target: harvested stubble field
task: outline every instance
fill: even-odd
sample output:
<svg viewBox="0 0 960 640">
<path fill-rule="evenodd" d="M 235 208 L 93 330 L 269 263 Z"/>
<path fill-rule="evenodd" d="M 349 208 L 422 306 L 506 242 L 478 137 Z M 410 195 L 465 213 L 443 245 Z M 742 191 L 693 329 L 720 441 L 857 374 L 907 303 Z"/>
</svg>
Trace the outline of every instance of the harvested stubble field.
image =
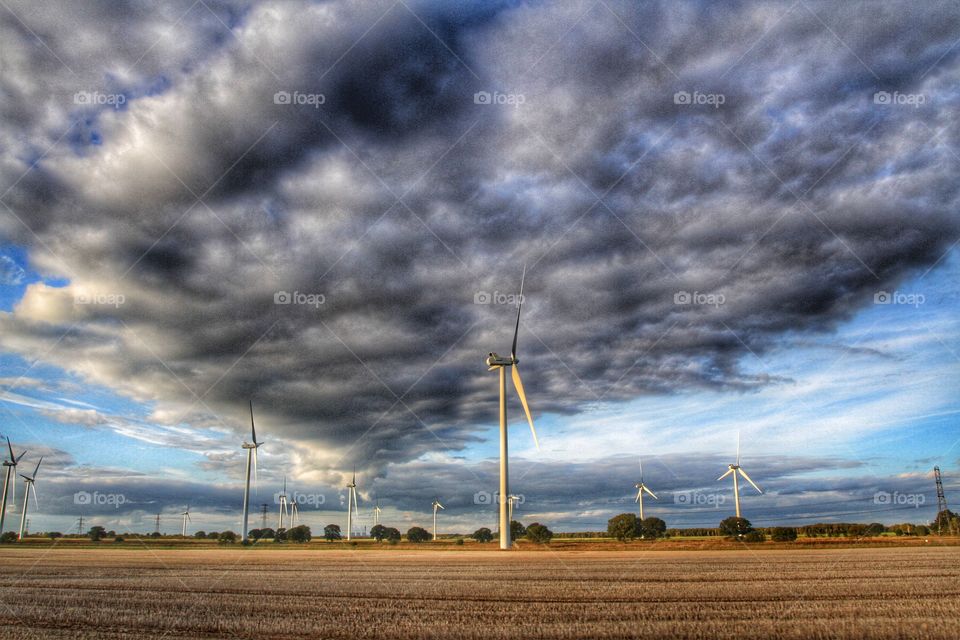
<svg viewBox="0 0 960 640">
<path fill-rule="evenodd" d="M 130 549 L 69 549 L 55 548 L 3 548 L 0 552 L 0 638 L 474 638 L 486 640 L 501 638 L 957 638 L 960 633 L 960 549 L 955 547 L 824 550 L 559 552 L 417 551 L 285 551 L 230 549 L 174 550 Z"/>
</svg>

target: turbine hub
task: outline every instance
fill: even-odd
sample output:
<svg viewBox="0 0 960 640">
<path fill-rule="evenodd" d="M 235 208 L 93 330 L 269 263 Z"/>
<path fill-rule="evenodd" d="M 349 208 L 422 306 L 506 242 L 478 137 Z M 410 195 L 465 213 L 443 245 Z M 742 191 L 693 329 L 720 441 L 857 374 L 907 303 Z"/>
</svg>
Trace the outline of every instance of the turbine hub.
<svg viewBox="0 0 960 640">
<path fill-rule="evenodd" d="M 494 352 L 490 352 L 485 362 L 489 367 L 502 366 L 512 366 L 518 362 L 517 358 L 509 357 L 503 357 Z"/>
</svg>

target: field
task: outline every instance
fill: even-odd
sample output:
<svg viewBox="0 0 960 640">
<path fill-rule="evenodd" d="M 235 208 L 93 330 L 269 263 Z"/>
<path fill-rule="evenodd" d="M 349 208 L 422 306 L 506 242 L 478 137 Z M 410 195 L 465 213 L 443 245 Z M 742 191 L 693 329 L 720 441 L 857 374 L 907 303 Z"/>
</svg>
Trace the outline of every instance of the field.
<svg viewBox="0 0 960 640">
<path fill-rule="evenodd" d="M 516 638 L 957 638 L 960 625 L 960 551 L 957 547 L 704 551 L 555 551 L 393 550 L 381 552 L 350 550 L 191 549 L 93 548 L 0 547 L 0 638 L 474 638 L 479 639 Z"/>
</svg>

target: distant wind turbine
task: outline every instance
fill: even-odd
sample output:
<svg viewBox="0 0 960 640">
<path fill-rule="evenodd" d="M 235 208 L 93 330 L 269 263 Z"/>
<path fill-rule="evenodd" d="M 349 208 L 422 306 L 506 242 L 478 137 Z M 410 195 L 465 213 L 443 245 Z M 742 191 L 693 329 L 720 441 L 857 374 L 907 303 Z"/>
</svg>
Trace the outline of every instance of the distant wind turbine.
<svg viewBox="0 0 960 640">
<path fill-rule="evenodd" d="M 503 357 L 494 352 L 489 353 L 486 360 L 489 370 L 497 369 L 499 373 L 499 407 L 500 429 L 500 478 L 498 498 L 499 510 L 500 549 L 509 549 L 512 543 L 511 538 L 508 497 L 509 493 L 507 415 L 506 402 L 507 397 L 506 384 L 506 368 L 510 368 L 513 382 L 531 428 L 535 445 L 539 448 L 536 432 L 517 365 L 519 361 L 516 356 L 522 301 L 523 282 L 526 275 L 524 267 L 517 306 L 518 310 L 510 357 Z"/>
<path fill-rule="evenodd" d="M 639 516 L 642 522 L 644 518 L 643 503 L 643 494 L 646 493 L 658 501 L 658 497 L 643 483 L 642 459 L 640 462 L 640 482 L 636 483 L 635 487 L 638 491 L 635 501 L 639 503 Z"/>
<path fill-rule="evenodd" d="M 19 456 L 15 456 L 8 436 L 6 437 L 9 454 L 9 458 L 3 461 L 3 465 L 6 469 L 2 497 L 2 502 L 0 502 L 0 534 L 3 530 L 5 515 L 7 510 L 8 488 L 10 491 L 12 500 L 11 503 L 15 510 L 16 476 L 16 468 L 21 458 L 25 455 L 26 451 L 22 452 Z M 11 478 L 13 479 L 12 485 Z"/>
<path fill-rule="evenodd" d="M 285 516 L 288 516 L 288 503 L 285 476 L 283 482 L 283 489 L 278 498 L 279 504 L 279 517 L 277 530 L 284 529 Z"/>
<path fill-rule="evenodd" d="M 518 497 L 514 495 L 510 495 L 508 498 L 508 520 L 512 523 L 514 516 L 513 514 L 514 510 L 514 506 L 518 499 Z"/>
<path fill-rule="evenodd" d="M 375 526 L 380 524 L 380 515 L 382 510 L 379 504 L 379 499 L 378 499 L 373 511 L 374 519 L 374 524 Z"/>
<path fill-rule="evenodd" d="M 445 509 L 438 499 L 435 499 L 432 504 L 433 510 L 433 541 L 437 540 L 437 515 L 438 509 Z"/>
<path fill-rule="evenodd" d="M 256 436 L 252 404 L 252 399 L 249 404 L 250 408 L 251 426 L 251 443 L 243 442 L 242 446 L 247 452 L 244 495 L 243 502 L 242 532 L 241 533 L 242 541 L 248 541 L 249 494 L 251 473 L 251 466 L 253 467 L 255 482 L 257 473 L 257 454 L 258 448 L 264 443 L 257 441 Z"/>
<path fill-rule="evenodd" d="M 186 528 L 188 521 L 192 522 L 192 519 L 190 517 L 190 508 L 188 504 L 185 511 L 181 513 L 182 519 L 182 531 L 181 535 L 186 538 Z"/>
<path fill-rule="evenodd" d="M 736 517 L 741 518 L 740 500 L 738 481 L 738 474 L 748 481 L 761 495 L 763 491 L 758 487 L 740 466 L 740 434 L 738 431 L 737 442 L 737 448 L 736 463 L 728 465 L 728 471 L 718 478 L 718 481 L 732 474 L 735 500 Z"/>
<path fill-rule="evenodd" d="M 24 534 L 27 518 L 28 507 L 29 501 L 29 497 L 32 492 L 34 498 L 35 506 L 39 507 L 35 486 L 35 481 L 38 470 L 43 458 L 41 457 L 38 462 L 31 477 L 21 473 L 21 476 L 24 480 L 25 485 L 20 527 L 18 535 L 18 540 L 22 539 Z"/>
<path fill-rule="evenodd" d="M 354 514 L 358 512 L 356 493 L 356 478 L 355 467 L 354 469 L 352 479 L 350 483 L 346 487 L 348 490 L 348 511 L 347 534 L 347 540 L 350 541 L 352 537 L 353 522 Z"/>
</svg>

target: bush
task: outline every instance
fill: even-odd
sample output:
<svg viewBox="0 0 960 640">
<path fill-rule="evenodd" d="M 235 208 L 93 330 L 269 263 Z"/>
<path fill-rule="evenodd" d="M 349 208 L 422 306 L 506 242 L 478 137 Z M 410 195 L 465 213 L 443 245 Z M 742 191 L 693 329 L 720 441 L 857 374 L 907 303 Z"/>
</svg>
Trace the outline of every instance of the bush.
<svg viewBox="0 0 960 640">
<path fill-rule="evenodd" d="M 762 532 L 755 530 L 753 530 L 741 536 L 740 540 L 750 543 L 761 543 L 766 540 L 766 536 Z"/>
<path fill-rule="evenodd" d="M 790 527 L 774 527 L 771 531 L 771 540 L 778 542 L 787 542 L 796 540 L 798 536 L 796 528 Z"/>
<path fill-rule="evenodd" d="M 124 542 L 124 538 L 121 536 L 115 536 L 113 540 L 114 543 L 122 543 Z"/>
<path fill-rule="evenodd" d="M 324 536 L 327 541 L 336 541 L 341 539 L 341 530 L 339 526 L 335 524 L 329 524 L 324 527 Z"/>
<path fill-rule="evenodd" d="M 493 541 L 493 536 L 492 532 L 489 528 L 483 527 L 474 532 L 471 536 L 473 539 L 480 543 L 487 543 Z"/>
<path fill-rule="evenodd" d="M 12 531 L 8 531 L 0 535 L 0 543 L 8 543 L 17 542 L 18 536 L 17 538 L 17 533 Z"/>
<path fill-rule="evenodd" d="M 236 542 L 237 536 L 234 532 L 230 531 L 225 531 L 219 534 L 218 541 L 221 544 L 232 544 Z"/>
<path fill-rule="evenodd" d="M 407 533 L 407 540 L 414 543 L 419 543 L 427 541 L 431 539 L 431 534 L 423 528 L 414 526 L 410 528 Z"/>
<path fill-rule="evenodd" d="M 626 542 L 632 540 L 637 536 L 639 529 L 639 523 L 636 514 L 624 513 L 616 516 L 608 520 L 607 529 L 608 535 L 622 542 Z"/>
<path fill-rule="evenodd" d="M 526 528 L 526 538 L 531 541 L 536 543 L 543 544 L 549 543 L 553 535 L 553 533 L 545 526 L 538 523 L 533 523 Z"/>
<path fill-rule="evenodd" d="M 464 545 L 464 541 L 463 538 L 458 538 L 460 537 L 456 538 L 455 543 L 457 546 L 461 546 Z"/>
</svg>

